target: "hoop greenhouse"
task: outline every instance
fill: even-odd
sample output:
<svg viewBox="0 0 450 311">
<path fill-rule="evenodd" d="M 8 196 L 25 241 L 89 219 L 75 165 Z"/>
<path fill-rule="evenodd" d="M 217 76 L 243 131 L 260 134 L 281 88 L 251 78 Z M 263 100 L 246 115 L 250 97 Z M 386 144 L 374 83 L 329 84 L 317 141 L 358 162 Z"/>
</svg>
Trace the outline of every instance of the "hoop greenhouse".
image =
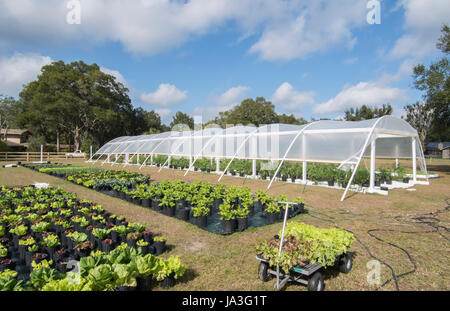
<svg viewBox="0 0 450 311">
<path fill-rule="evenodd" d="M 343 200 L 352 183 L 357 169 L 363 158 L 370 158 L 370 176 L 369 191 L 375 188 L 375 158 L 412 159 L 412 184 L 421 183 L 428 183 L 428 179 L 422 182 L 417 181 L 417 159 L 421 170 L 427 179 L 427 171 L 422 147 L 416 130 L 403 120 L 392 116 L 384 116 L 379 118 L 361 121 L 343 121 L 321 120 L 302 125 L 273 124 L 256 127 L 252 126 L 236 126 L 225 128 L 211 127 L 200 130 L 188 131 L 171 131 L 158 134 L 116 138 L 103 145 L 88 161 L 95 162 L 104 157 L 103 163 L 115 164 L 122 156 L 125 160 L 123 165 L 130 165 L 131 160 L 136 157 L 145 159 L 137 162 L 141 168 L 145 165 L 152 164 L 153 155 L 166 155 L 167 159 L 163 166 L 169 164 L 172 157 L 189 157 L 189 166 L 185 174 L 192 170 L 195 162 L 201 158 L 216 159 L 216 172 L 221 174 L 218 181 L 224 176 L 233 160 L 238 159 L 253 160 L 253 172 L 252 176 L 256 176 L 256 160 L 264 160 L 279 161 L 275 173 L 270 182 L 269 187 L 275 179 L 280 168 L 285 161 L 303 163 L 303 182 L 306 182 L 306 168 L 308 162 L 336 163 L 342 169 L 353 172 L 341 199 Z M 220 159 L 231 159 L 225 168 L 220 171 L 219 166 Z"/>
</svg>

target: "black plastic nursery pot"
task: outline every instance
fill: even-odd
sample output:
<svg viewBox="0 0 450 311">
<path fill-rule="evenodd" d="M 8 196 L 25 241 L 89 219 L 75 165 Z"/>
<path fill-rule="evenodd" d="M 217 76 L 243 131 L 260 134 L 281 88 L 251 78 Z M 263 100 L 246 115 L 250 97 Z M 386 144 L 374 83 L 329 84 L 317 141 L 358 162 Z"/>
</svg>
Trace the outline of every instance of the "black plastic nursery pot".
<svg viewBox="0 0 450 311">
<path fill-rule="evenodd" d="M 151 203 L 151 208 L 154 210 L 159 210 L 159 205 L 160 201 L 159 198 L 156 198 L 152 200 Z"/>
<path fill-rule="evenodd" d="M 274 212 L 276 213 L 267 213 L 266 215 L 267 223 L 269 224 L 273 224 L 279 220 L 280 214 L 279 212 Z"/>
<path fill-rule="evenodd" d="M 286 182 L 287 180 L 287 176 L 286 175 L 282 175 L 282 177 L 281 178 L 283 182 Z"/>
<path fill-rule="evenodd" d="M 165 207 L 163 210 L 163 214 L 168 215 L 166 216 L 174 217 L 175 215 L 176 208 L 174 207 Z"/>
<path fill-rule="evenodd" d="M 176 200 L 175 205 L 176 208 L 179 209 L 184 208 L 186 205 L 186 203 L 184 199 L 178 199 L 180 200 Z"/>
<path fill-rule="evenodd" d="M 248 218 L 237 218 L 237 231 L 241 231 L 239 232 L 246 230 L 248 227 Z"/>
<path fill-rule="evenodd" d="M 144 208 L 150 208 L 150 199 L 142 199 L 141 204 Z"/>
<path fill-rule="evenodd" d="M 334 180 L 328 180 L 327 183 L 328 181 L 328 186 L 334 186 L 334 182 L 335 184 Z"/>
<path fill-rule="evenodd" d="M 182 208 L 177 210 L 177 218 L 181 219 L 182 220 L 187 221 L 189 220 L 190 210 L 189 208 Z"/>
<path fill-rule="evenodd" d="M 140 277 L 136 278 L 136 290 L 139 291 L 151 291 L 153 282 L 152 281 L 152 276 L 148 276 L 146 277 Z"/>
<path fill-rule="evenodd" d="M 197 226 L 201 227 L 202 228 L 206 228 L 207 224 L 207 216 L 197 216 L 199 217 L 195 217 L 196 222 Z"/>
<path fill-rule="evenodd" d="M 165 278 L 161 281 L 161 283 L 160 284 L 162 288 L 167 288 L 165 289 L 173 287 L 175 283 L 175 280 L 173 276 L 169 276 Z"/>
<path fill-rule="evenodd" d="M 165 249 L 166 243 L 165 241 L 154 241 L 153 246 L 155 250 L 155 255 L 159 255 L 163 253 Z"/>
<path fill-rule="evenodd" d="M 222 220 L 222 233 L 225 234 L 230 234 L 234 232 L 237 226 L 237 220 L 235 219 L 231 219 L 229 220 Z"/>
<path fill-rule="evenodd" d="M 410 178 L 409 177 L 405 177 L 404 179 L 403 177 L 403 183 L 409 183 Z"/>
</svg>

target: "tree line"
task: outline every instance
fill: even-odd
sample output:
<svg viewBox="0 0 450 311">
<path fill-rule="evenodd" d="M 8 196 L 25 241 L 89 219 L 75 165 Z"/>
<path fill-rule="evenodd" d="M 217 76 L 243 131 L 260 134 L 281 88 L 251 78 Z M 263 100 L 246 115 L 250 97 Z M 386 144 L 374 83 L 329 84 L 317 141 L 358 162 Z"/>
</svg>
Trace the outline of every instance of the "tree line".
<svg viewBox="0 0 450 311">
<path fill-rule="evenodd" d="M 88 150 L 90 145 L 97 147 L 116 137 L 158 133 L 168 131 L 181 124 L 187 129 L 194 129 L 194 119 L 186 113 L 179 111 L 174 115 L 170 125 L 163 124 L 158 113 L 134 107 L 128 95 L 128 89 L 113 76 L 102 72 L 97 64 L 89 64 L 79 61 L 66 64 L 61 60 L 42 67 L 41 72 L 36 80 L 24 85 L 18 99 L 6 96 L 0 96 L 0 128 L 6 132 L 12 128 L 27 128 L 33 133 L 29 146 L 30 150 L 39 148 L 40 144 L 54 143 L 58 150 L 60 144 L 74 145 L 75 149 Z M 444 25 L 436 47 L 445 54 L 441 60 L 428 66 L 421 64 L 414 67 L 414 88 L 423 91 L 422 100 L 404 107 L 407 121 L 418 130 L 422 144 L 432 140 L 439 141 L 450 140 L 449 120 L 450 86 L 449 72 L 450 30 L 448 26 Z M 227 111 L 220 112 L 218 116 L 203 125 L 203 128 L 213 123 L 223 127 L 229 124 L 255 125 L 279 123 L 299 125 L 309 123 L 305 119 L 285 114 L 277 114 L 274 104 L 262 97 L 245 99 L 238 105 Z M 379 107 L 371 107 L 364 105 L 359 108 L 351 108 L 345 111 L 345 120 L 354 121 L 370 119 L 392 114 L 394 108 L 387 103 Z"/>
</svg>

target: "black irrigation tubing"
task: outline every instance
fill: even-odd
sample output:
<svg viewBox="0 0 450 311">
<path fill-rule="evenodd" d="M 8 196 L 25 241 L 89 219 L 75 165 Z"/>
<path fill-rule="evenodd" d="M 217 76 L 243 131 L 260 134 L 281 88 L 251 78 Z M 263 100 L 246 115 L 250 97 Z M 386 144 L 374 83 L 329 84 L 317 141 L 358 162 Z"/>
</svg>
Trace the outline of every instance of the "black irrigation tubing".
<svg viewBox="0 0 450 311">
<path fill-rule="evenodd" d="M 417 265 L 415 260 L 407 250 L 391 242 L 386 241 L 375 235 L 374 232 L 392 232 L 410 234 L 415 234 L 432 233 L 436 232 L 448 241 L 450 241 L 450 239 L 441 233 L 440 229 L 450 232 L 450 228 L 437 224 L 445 221 L 437 217 L 431 217 L 427 215 L 435 216 L 450 210 L 450 199 L 446 198 L 445 201 L 447 205 L 444 209 L 438 210 L 433 212 L 413 214 L 413 215 L 384 216 L 356 213 L 351 211 L 339 212 L 341 214 L 352 214 L 356 216 L 363 216 L 387 219 L 394 219 L 400 222 L 401 221 L 406 222 L 412 225 L 426 225 L 432 227 L 432 230 L 426 231 L 404 231 L 400 230 L 376 228 L 367 230 L 367 234 L 373 238 L 383 243 L 385 243 L 400 250 L 406 254 L 413 267 L 413 269 L 400 274 L 396 273 L 393 267 L 381 259 L 375 256 L 371 251 L 358 237 L 355 233 L 338 225 L 334 220 L 345 220 L 345 218 L 338 218 L 322 213 L 315 211 L 316 213 L 329 218 L 329 220 L 310 213 L 306 214 L 320 220 L 332 223 L 337 227 L 352 233 L 357 241 L 362 245 L 371 257 L 381 262 L 391 270 L 392 277 L 379 286 L 376 290 L 380 289 L 394 280 L 396 290 L 399 291 L 398 280 L 400 278 L 413 273 L 417 271 Z M 364 222 L 370 222 L 367 220 L 357 220 Z M 355 219 L 347 219 L 351 221 Z M 313 206 L 308 206 L 313 208 Z"/>
</svg>

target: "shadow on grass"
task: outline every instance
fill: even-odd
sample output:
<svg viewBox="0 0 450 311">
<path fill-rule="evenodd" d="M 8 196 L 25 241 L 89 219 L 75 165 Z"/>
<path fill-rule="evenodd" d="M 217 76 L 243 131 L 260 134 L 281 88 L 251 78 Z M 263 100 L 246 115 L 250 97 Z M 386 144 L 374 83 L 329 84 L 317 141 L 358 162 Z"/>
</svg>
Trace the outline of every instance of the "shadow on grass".
<svg viewBox="0 0 450 311">
<path fill-rule="evenodd" d="M 193 280 L 197 277 L 199 276 L 199 275 L 196 270 L 195 270 L 188 268 L 185 271 L 184 275 L 179 279 L 176 281 L 179 283 L 183 283 L 181 284 L 187 283 Z"/>
</svg>

